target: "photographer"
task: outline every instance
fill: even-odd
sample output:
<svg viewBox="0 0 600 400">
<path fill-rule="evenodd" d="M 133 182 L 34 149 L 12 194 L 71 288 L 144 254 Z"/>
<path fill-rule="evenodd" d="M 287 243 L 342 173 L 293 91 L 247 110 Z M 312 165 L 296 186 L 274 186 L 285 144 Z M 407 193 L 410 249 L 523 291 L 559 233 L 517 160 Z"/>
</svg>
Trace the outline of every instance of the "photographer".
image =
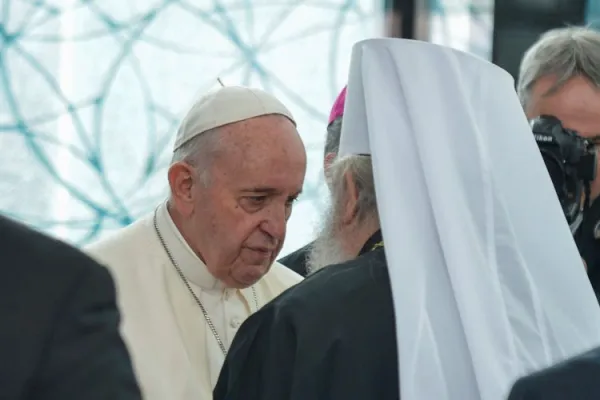
<svg viewBox="0 0 600 400">
<path fill-rule="evenodd" d="M 548 31 L 525 54 L 521 64 L 517 90 L 523 107 L 528 118 L 532 120 L 541 116 L 554 116 L 564 129 L 573 131 L 593 144 L 600 145 L 600 33 L 584 27 L 570 27 Z M 596 294 L 600 297 L 600 200 L 596 200 L 600 194 L 600 179 L 597 172 L 595 178 L 589 185 L 589 208 L 585 209 L 583 220 L 574 232 L 574 237 L 587 269 L 590 280 Z M 591 167 L 592 172 L 598 171 L 599 167 L 597 160 L 595 170 Z"/>
</svg>

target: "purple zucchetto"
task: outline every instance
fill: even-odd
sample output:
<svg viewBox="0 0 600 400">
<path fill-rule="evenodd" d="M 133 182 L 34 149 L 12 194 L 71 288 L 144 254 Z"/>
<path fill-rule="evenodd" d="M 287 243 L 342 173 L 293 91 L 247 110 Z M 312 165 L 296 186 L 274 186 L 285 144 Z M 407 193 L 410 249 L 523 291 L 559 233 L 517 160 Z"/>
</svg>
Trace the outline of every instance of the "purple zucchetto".
<svg viewBox="0 0 600 400">
<path fill-rule="evenodd" d="M 344 87 L 340 93 L 335 101 L 331 110 L 328 122 L 328 126 L 330 124 L 335 120 L 343 115 L 346 96 L 346 87 Z"/>
</svg>

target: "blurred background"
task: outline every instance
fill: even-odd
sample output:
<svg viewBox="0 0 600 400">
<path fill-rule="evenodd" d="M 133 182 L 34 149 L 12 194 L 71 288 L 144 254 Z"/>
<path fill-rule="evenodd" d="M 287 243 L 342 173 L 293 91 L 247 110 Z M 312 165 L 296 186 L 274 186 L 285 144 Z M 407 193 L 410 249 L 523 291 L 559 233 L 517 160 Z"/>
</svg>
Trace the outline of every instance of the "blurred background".
<svg viewBox="0 0 600 400">
<path fill-rule="evenodd" d="M 178 120 L 195 98 L 218 85 L 217 77 L 227 85 L 241 84 L 263 88 L 279 97 L 297 117 L 299 130 L 309 150 L 309 166 L 304 193 L 293 211 L 282 256 L 311 241 L 327 193 L 323 181 L 323 148 L 330 105 L 345 84 L 352 45 L 361 39 L 385 36 L 412 38 L 448 45 L 490 60 L 517 76 L 521 55 L 545 30 L 566 25 L 594 24 L 600 17 L 600 0 L 294 0 L 2 0 L 0 8 L 0 211 L 77 245 L 83 245 L 152 211 L 167 196 L 166 173 Z"/>
</svg>

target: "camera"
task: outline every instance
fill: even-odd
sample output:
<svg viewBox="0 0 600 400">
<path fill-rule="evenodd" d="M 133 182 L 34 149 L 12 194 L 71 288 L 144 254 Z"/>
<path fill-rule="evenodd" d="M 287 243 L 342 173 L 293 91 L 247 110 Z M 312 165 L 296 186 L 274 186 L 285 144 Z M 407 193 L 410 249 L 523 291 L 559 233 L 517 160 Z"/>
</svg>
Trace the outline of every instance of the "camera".
<svg viewBox="0 0 600 400">
<path fill-rule="evenodd" d="M 565 216 L 573 234 L 577 231 L 583 218 L 583 211 L 589 207 L 590 195 L 590 183 L 596 178 L 596 166 L 597 158 L 595 146 L 592 142 L 580 136 L 577 132 L 564 128 L 561 121 L 553 116 L 543 115 L 531 121 L 531 127 L 543 159 L 552 181 Z"/>
</svg>

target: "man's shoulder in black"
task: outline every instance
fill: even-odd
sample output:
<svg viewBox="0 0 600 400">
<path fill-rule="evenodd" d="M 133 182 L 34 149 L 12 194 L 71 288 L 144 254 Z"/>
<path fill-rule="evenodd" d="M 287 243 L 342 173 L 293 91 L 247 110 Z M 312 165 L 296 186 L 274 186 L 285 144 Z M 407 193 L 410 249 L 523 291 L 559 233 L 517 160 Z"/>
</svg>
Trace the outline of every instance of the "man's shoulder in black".
<svg viewBox="0 0 600 400">
<path fill-rule="evenodd" d="M 33 398 L 43 400 L 98 399 L 132 400 L 141 398 L 128 352 L 119 334 L 120 315 L 116 303 L 115 287 L 108 270 L 75 248 L 33 230 L 19 223 L 0 216 L 0 230 L 2 237 L 0 244 L 0 315 L 3 322 L 0 326 L 0 337 L 2 341 L 0 348 L 0 398 L 20 399 Z"/>
<path fill-rule="evenodd" d="M 357 398 L 398 399 L 398 375 L 394 312 L 389 280 L 383 249 L 377 249 L 346 263 L 326 267 L 285 292 L 248 319 L 241 327 L 232 344 L 215 391 L 215 400 L 254 399 L 270 400 L 286 398 L 291 399 L 319 398 L 336 399 Z"/>
<path fill-rule="evenodd" d="M 373 290 L 374 286 L 385 285 L 389 289 L 389 280 L 385 258 L 385 253 L 382 248 L 362 255 L 355 259 L 339 264 L 328 266 L 308 276 L 300 285 L 296 285 L 288 289 L 278 297 L 268 304 L 265 308 L 271 307 L 280 311 L 291 312 L 311 311 L 312 308 L 318 306 L 320 312 L 330 308 L 339 312 L 338 303 L 351 304 L 357 303 L 356 294 L 367 290 Z"/>
<path fill-rule="evenodd" d="M 507 400 L 561 400 L 570 399 L 585 400 L 596 400 L 600 398 L 600 348 L 597 348 L 548 368 L 519 379 L 514 385 Z"/>
</svg>

